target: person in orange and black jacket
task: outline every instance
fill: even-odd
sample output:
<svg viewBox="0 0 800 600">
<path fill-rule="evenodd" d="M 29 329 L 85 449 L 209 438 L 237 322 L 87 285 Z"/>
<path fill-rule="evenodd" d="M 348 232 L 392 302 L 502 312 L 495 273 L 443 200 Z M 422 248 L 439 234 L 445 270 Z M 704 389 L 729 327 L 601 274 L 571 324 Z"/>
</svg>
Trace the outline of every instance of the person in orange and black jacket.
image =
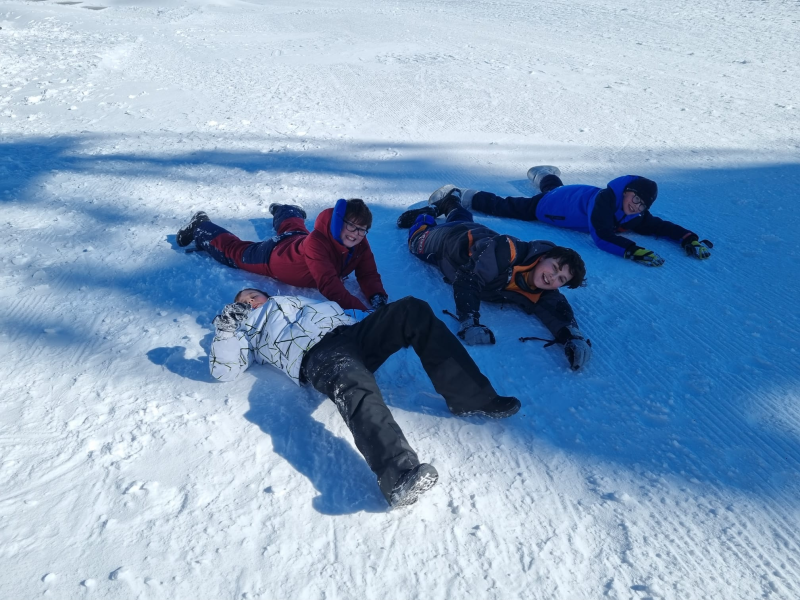
<svg viewBox="0 0 800 600">
<path fill-rule="evenodd" d="M 577 288 L 583 284 L 586 272 L 584 263 L 579 254 L 571 249 L 557 246 L 549 241 L 523 241 L 509 235 L 501 235 L 474 221 L 471 212 L 461 205 L 460 194 L 456 193 L 441 194 L 426 207 L 407 211 L 398 220 L 399 227 L 410 227 L 408 242 L 410 252 L 422 260 L 436 265 L 453 286 L 457 317 L 460 322 L 459 337 L 468 345 L 495 344 L 494 332 L 480 322 L 480 305 L 482 301 L 510 303 L 518 305 L 527 313 L 536 315 L 553 335 L 556 342 L 563 345 L 566 356 L 573 370 L 581 369 L 591 357 L 591 344 L 579 329 L 570 304 L 558 290 L 562 286 Z M 436 224 L 436 216 L 447 216 L 444 224 Z"/>
<path fill-rule="evenodd" d="M 383 286 L 367 236 L 372 223 L 372 214 L 362 199 L 339 199 L 334 207 L 322 211 L 316 219 L 313 231 L 309 232 L 304 223 L 306 212 L 299 206 L 274 203 L 269 208 L 277 235 L 261 242 L 244 241 L 225 229 L 211 222 L 205 212 L 196 212 L 187 224 L 179 230 L 176 238 L 179 246 L 188 246 L 193 240 L 197 249 L 205 251 L 216 260 L 228 266 L 273 278 L 293 286 L 317 288 L 326 299 L 336 302 L 344 309 L 372 310 L 388 303 L 388 295 Z M 354 272 L 359 285 L 369 305 L 346 289 L 342 279 Z"/>
</svg>

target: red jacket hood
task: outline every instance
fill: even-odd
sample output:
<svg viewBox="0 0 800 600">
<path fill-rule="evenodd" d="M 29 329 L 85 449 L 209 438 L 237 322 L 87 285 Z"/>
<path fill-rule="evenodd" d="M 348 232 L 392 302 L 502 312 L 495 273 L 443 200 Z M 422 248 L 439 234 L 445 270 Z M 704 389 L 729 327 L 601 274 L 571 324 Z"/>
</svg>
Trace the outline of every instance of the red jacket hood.
<svg viewBox="0 0 800 600">
<path fill-rule="evenodd" d="M 331 231 L 331 223 L 333 215 L 333 208 L 329 208 L 322 211 L 315 220 L 314 229 L 322 234 L 334 244 L 335 244 L 337 248 L 343 251 L 348 251 L 347 247 L 340 243 L 333 235 Z"/>
</svg>

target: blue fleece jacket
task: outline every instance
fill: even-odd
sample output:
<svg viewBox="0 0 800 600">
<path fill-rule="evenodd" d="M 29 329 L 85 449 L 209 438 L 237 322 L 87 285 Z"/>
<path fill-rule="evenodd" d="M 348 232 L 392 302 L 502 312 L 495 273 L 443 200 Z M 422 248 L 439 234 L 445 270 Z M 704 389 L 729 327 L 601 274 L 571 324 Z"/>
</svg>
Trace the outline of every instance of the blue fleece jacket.
<svg viewBox="0 0 800 600">
<path fill-rule="evenodd" d="M 647 210 L 635 215 L 626 215 L 623 209 L 623 193 L 628 184 L 639 177 L 634 175 L 625 175 L 612 180 L 605 189 L 587 185 L 569 185 L 559 187 L 545 194 L 536 206 L 536 219 L 552 225 L 590 233 L 598 247 L 615 255 L 625 256 L 626 252 L 637 247 L 636 243 L 616 234 L 629 230 L 645 235 L 666 236 L 677 241 L 690 232 L 682 227 L 654 216 Z"/>
</svg>

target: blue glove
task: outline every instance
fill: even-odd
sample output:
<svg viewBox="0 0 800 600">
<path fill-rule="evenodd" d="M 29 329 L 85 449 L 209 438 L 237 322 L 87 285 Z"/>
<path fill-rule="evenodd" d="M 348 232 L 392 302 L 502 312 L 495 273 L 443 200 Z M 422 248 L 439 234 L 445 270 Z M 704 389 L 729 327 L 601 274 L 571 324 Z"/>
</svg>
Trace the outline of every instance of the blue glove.
<svg viewBox="0 0 800 600">
<path fill-rule="evenodd" d="M 477 317 L 469 316 L 461 321 L 461 325 L 457 335 L 468 345 L 478 345 L 495 344 L 495 337 L 492 331 L 487 327 L 479 323 Z"/>
<path fill-rule="evenodd" d="M 232 333 L 237 330 L 240 324 L 248 318 L 251 308 L 249 304 L 241 303 L 232 303 L 224 307 L 221 314 L 216 316 L 212 322 L 218 332 L 223 332 Z"/>
<path fill-rule="evenodd" d="M 373 309 L 376 310 L 388 304 L 388 297 L 384 295 L 380 294 L 374 294 L 370 299 L 370 303 Z"/>
<path fill-rule="evenodd" d="M 663 258 L 651 251 L 637 246 L 633 246 L 625 253 L 625 257 L 645 266 L 654 267 L 662 266 L 665 262 Z"/>
</svg>

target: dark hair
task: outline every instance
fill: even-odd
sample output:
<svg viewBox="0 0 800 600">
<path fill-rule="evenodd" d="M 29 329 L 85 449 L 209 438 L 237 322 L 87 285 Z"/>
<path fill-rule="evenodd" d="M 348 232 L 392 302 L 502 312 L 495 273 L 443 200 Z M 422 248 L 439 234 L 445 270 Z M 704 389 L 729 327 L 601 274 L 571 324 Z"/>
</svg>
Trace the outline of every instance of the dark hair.
<svg viewBox="0 0 800 600">
<path fill-rule="evenodd" d="M 566 285 L 569 288 L 574 289 L 585 285 L 586 269 L 585 264 L 580 255 L 574 249 L 559 246 L 555 246 L 541 257 L 544 258 L 552 258 L 557 261 L 560 268 L 566 265 L 573 276 Z"/>
<path fill-rule="evenodd" d="M 347 204 L 344 219 L 350 222 L 368 229 L 372 226 L 372 213 L 362 199 L 352 198 L 346 201 Z"/>
<path fill-rule="evenodd" d="M 262 290 L 255 288 L 244 288 L 237 293 L 234 299 L 234 302 L 239 302 L 242 294 L 249 291 L 255 291 L 260 293 L 269 298 L 270 296 L 268 293 Z"/>
</svg>

